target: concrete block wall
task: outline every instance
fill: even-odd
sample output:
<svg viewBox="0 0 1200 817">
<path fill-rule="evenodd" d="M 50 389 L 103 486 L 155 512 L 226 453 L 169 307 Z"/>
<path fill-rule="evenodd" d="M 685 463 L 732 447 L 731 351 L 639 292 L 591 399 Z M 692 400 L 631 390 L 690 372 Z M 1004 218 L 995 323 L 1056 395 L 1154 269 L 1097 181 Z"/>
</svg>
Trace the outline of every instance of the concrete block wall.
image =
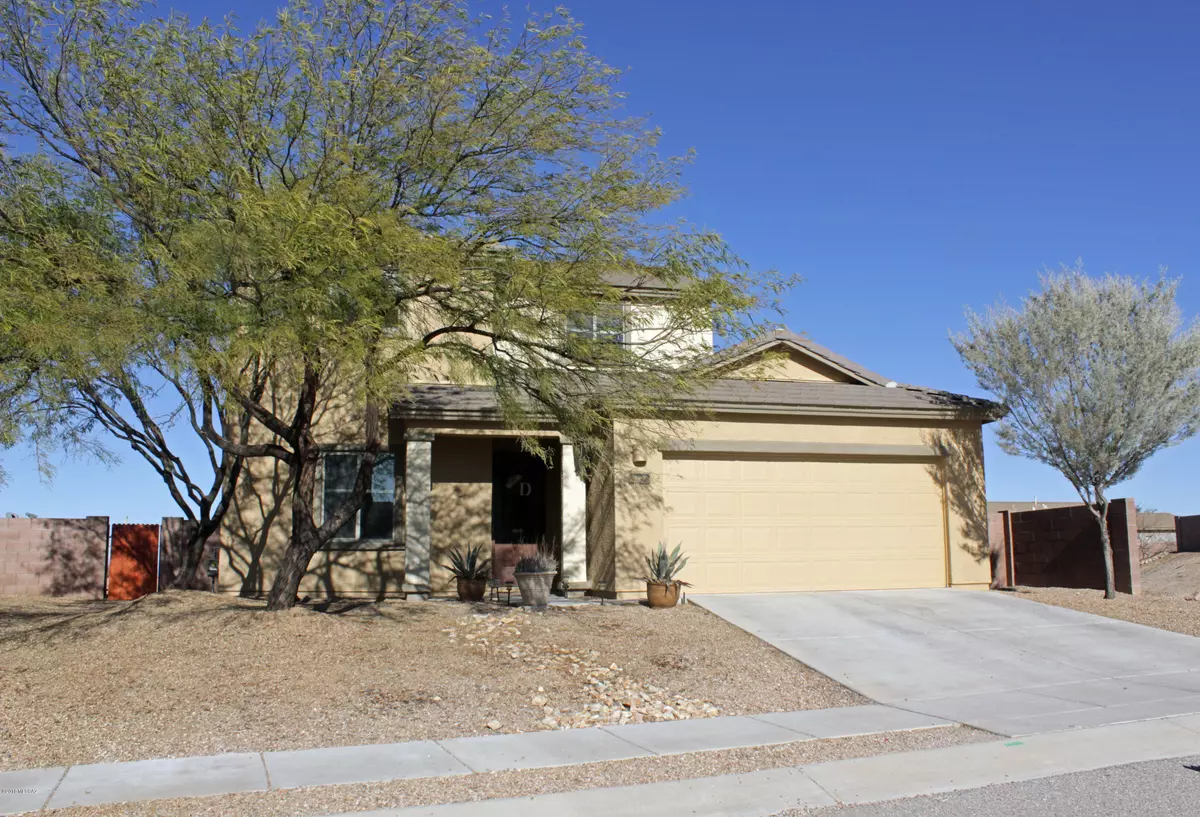
<svg viewBox="0 0 1200 817">
<path fill-rule="evenodd" d="M 1176 526 L 1177 548 L 1179 552 L 1200 552 L 1200 515 L 1182 517 L 1176 517 Z"/>
<path fill-rule="evenodd" d="M 171 586 L 183 558 L 182 551 L 196 525 L 181 517 L 163 517 L 160 526 L 160 535 L 161 547 L 159 553 L 158 576 L 158 586 L 163 589 Z M 211 582 L 207 574 L 207 561 L 216 558 L 220 547 L 220 534 L 217 530 L 207 539 L 199 564 L 185 589 L 210 590 Z"/>
<path fill-rule="evenodd" d="M 1084 588 L 1104 588 L 1104 570 L 1099 531 L 1094 516 L 1085 505 L 1009 513 L 1009 526 L 1011 533 L 1009 568 L 1012 572 L 1011 583 L 1030 586 Z M 1108 525 L 1113 552 L 1116 587 L 1121 593 L 1140 593 L 1140 551 L 1138 536 L 1136 506 L 1133 499 L 1112 500 L 1109 508 Z"/>
<path fill-rule="evenodd" d="M 105 517 L 88 517 L 80 519 L 45 519 L 11 518 L 0 519 L 0 594 L 103 597 L 108 543 L 109 519 Z"/>
</svg>

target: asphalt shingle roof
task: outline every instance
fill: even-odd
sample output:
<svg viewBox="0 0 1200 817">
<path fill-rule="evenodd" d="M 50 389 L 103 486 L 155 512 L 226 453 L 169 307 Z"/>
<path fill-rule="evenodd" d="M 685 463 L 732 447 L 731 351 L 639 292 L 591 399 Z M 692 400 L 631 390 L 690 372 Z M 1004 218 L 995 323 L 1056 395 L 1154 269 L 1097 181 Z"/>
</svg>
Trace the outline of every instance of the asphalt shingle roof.
<svg viewBox="0 0 1200 817">
<path fill-rule="evenodd" d="M 990 400 L 894 382 L 802 336 L 785 329 L 776 329 L 764 336 L 715 353 L 710 359 L 710 366 L 723 367 L 779 345 L 796 347 L 809 355 L 849 374 L 857 383 L 814 381 L 753 380 L 739 378 L 725 378 L 712 381 L 678 398 L 678 404 L 691 408 L 748 412 L 756 410 L 773 413 L 811 413 L 813 409 L 930 412 L 956 412 L 991 420 L 1003 416 L 1003 406 Z M 395 403 L 394 416 L 429 414 L 491 415 L 499 412 L 495 393 L 489 387 L 431 384 L 413 386 L 408 397 Z"/>
<path fill-rule="evenodd" d="M 960 411 L 971 414 L 995 414 L 1000 407 L 992 401 L 952 393 L 909 386 L 888 387 L 826 382 L 760 381 L 740 379 L 722 379 L 702 386 L 693 393 L 682 396 L 679 401 L 683 405 L 702 409 L 750 411 L 757 408 L 772 412 L 818 408 L 917 411 Z M 397 402 L 393 412 L 398 416 L 443 412 L 475 414 L 491 414 L 499 411 L 495 394 L 488 386 L 414 385 L 409 396 Z"/>
</svg>

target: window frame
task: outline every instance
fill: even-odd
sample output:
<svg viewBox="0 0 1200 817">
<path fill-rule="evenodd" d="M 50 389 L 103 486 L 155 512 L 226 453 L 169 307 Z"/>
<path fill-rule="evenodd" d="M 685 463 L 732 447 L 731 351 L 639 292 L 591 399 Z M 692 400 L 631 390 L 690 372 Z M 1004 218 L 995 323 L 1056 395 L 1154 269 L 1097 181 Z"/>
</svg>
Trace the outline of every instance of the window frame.
<svg viewBox="0 0 1200 817">
<path fill-rule="evenodd" d="M 397 458 L 394 452 L 384 449 L 379 452 L 376 464 L 377 469 L 386 462 L 391 464 L 392 498 L 388 503 L 391 507 L 391 523 L 387 537 L 362 538 L 364 515 L 370 505 L 363 503 L 348 524 L 354 524 L 354 533 L 352 537 L 341 536 L 338 530 L 325 546 L 325 550 L 374 550 L 393 549 L 403 547 L 397 539 L 396 515 L 398 504 L 395 491 L 399 481 L 396 471 Z M 327 458 L 331 456 L 355 457 L 356 462 L 353 473 L 357 473 L 363 452 L 362 448 L 331 448 L 321 450 L 320 512 L 321 525 L 328 519 L 329 505 L 327 500 L 329 488 Z M 345 496 L 350 491 L 338 491 Z"/>
<path fill-rule="evenodd" d="M 566 331 L 568 335 L 578 336 L 594 342 L 607 342 L 619 344 L 625 344 L 628 330 L 626 324 L 626 309 L 624 304 L 619 304 L 610 319 L 596 312 L 582 313 L 572 313 L 566 317 Z M 616 325 L 616 332 L 602 327 Z"/>
</svg>

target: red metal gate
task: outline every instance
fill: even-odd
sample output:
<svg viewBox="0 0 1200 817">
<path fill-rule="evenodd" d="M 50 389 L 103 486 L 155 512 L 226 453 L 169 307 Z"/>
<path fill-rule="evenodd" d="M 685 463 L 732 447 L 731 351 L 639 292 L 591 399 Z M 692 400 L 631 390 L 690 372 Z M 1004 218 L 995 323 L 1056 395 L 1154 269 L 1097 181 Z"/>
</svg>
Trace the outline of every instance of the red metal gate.
<svg viewBox="0 0 1200 817">
<path fill-rule="evenodd" d="M 111 533 L 111 549 L 108 576 L 108 598 L 115 600 L 132 600 L 156 591 L 157 587 L 159 526 L 151 524 L 114 524 Z"/>
</svg>

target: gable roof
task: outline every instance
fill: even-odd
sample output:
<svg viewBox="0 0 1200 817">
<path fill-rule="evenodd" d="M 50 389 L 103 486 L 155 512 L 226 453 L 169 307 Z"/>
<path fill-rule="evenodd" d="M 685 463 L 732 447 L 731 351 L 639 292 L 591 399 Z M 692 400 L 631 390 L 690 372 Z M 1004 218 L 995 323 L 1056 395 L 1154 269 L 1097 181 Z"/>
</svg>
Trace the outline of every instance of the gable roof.
<svg viewBox="0 0 1200 817">
<path fill-rule="evenodd" d="M 677 398 L 681 408 L 720 412 L 780 414 L 840 414 L 976 418 L 986 423 L 999 419 L 1007 412 L 1003 405 L 991 400 L 895 382 L 787 329 L 777 329 L 767 334 L 714 354 L 708 361 L 718 369 L 728 368 L 755 355 L 779 349 L 795 352 L 844 374 L 852 382 L 773 380 L 721 377 Z M 500 413 L 494 390 L 489 387 L 431 384 L 411 386 L 409 396 L 394 403 L 391 416 L 415 418 L 496 418 Z"/>
<path fill-rule="evenodd" d="M 760 354 L 781 349 L 792 351 L 821 363 L 845 375 L 860 385 L 886 386 L 891 381 L 859 364 L 844 357 L 823 346 L 785 328 L 778 328 L 760 338 L 747 341 L 716 353 L 711 360 L 713 365 L 723 368 Z"/>
</svg>

